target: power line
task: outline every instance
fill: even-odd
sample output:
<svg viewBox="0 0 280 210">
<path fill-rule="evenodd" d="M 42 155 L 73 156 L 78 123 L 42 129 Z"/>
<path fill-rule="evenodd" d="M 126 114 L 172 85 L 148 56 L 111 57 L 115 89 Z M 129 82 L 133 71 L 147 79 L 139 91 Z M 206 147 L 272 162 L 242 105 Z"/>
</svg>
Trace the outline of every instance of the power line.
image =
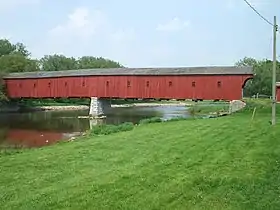
<svg viewBox="0 0 280 210">
<path fill-rule="evenodd" d="M 267 19 L 256 10 L 247 0 L 244 0 L 245 3 L 254 11 L 255 11 L 255 13 L 259 15 L 262 19 L 270 25 L 274 27 L 274 24 Z"/>
</svg>

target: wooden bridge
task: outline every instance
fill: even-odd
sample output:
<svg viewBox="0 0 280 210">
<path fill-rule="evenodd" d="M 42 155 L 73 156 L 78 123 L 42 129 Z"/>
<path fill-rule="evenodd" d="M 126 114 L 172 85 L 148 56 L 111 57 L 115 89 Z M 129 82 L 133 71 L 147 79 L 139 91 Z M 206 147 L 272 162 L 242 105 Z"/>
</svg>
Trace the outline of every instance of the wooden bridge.
<svg viewBox="0 0 280 210">
<path fill-rule="evenodd" d="M 242 67 L 228 66 L 226 67 L 191 67 L 169 68 L 120 68 L 98 69 L 87 69 L 59 71 L 46 71 L 19 73 L 12 73 L 4 77 L 7 93 L 10 98 L 82 98 L 89 97 L 97 100 L 121 98 L 124 99 L 183 99 L 206 100 L 238 100 L 242 98 L 242 91 L 246 81 L 253 78 L 252 67 Z M 98 103 L 92 103 L 93 105 L 98 107 Z"/>
</svg>

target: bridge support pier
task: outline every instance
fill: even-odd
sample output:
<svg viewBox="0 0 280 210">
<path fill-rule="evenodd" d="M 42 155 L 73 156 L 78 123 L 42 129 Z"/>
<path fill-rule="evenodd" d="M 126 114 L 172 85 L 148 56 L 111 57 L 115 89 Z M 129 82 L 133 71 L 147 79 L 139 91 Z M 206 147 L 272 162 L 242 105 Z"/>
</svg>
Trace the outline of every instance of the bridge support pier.
<svg viewBox="0 0 280 210">
<path fill-rule="evenodd" d="M 90 117 L 99 118 L 109 113 L 111 109 L 111 104 L 110 100 L 102 99 L 95 97 L 91 97 L 90 107 L 89 114 Z"/>
</svg>

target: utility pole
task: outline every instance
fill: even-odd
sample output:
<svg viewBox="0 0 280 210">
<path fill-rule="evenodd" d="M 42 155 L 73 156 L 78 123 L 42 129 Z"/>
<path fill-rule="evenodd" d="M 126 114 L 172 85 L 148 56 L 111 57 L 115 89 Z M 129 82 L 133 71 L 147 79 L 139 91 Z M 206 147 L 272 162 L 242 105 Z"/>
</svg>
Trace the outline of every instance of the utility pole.
<svg viewBox="0 0 280 210">
<path fill-rule="evenodd" d="M 274 16 L 273 33 L 273 61 L 272 78 L 272 117 L 271 124 L 274 125 L 276 124 L 276 34 L 278 29 L 277 26 L 276 20 L 276 16 Z"/>
</svg>

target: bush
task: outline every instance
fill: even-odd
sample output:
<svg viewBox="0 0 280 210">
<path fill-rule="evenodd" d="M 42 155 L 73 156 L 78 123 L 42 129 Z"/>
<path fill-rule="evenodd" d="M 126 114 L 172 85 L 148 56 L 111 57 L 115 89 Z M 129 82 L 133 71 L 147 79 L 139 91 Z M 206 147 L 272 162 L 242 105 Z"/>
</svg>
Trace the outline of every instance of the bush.
<svg viewBox="0 0 280 210">
<path fill-rule="evenodd" d="M 152 117 L 154 118 L 149 118 L 140 120 L 139 123 L 140 124 L 144 124 L 157 123 L 162 122 L 162 119 L 159 117 Z"/>
<path fill-rule="evenodd" d="M 175 117 L 177 118 L 172 118 L 165 121 L 167 122 L 171 122 L 178 121 L 189 120 L 192 118 L 180 117 Z"/>
<path fill-rule="evenodd" d="M 188 113 L 189 112 L 191 116 L 193 116 L 201 112 L 200 106 L 199 108 L 197 105 L 194 105 L 188 109 Z"/>
<path fill-rule="evenodd" d="M 103 124 L 105 125 L 100 125 L 94 126 L 94 128 L 90 131 L 90 135 L 108 135 L 113 133 L 117 133 L 120 132 L 133 130 L 134 126 L 133 123 L 128 122 L 117 125 L 109 125 Z"/>
</svg>

